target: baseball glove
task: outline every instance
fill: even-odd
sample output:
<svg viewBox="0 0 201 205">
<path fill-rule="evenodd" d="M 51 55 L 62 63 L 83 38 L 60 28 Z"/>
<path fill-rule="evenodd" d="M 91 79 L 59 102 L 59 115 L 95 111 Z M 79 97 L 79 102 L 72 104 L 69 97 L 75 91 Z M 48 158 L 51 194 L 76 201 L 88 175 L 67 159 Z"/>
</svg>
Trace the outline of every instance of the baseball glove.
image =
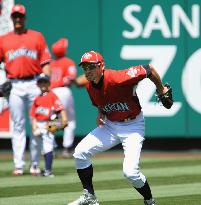
<svg viewBox="0 0 201 205">
<path fill-rule="evenodd" d="M 173 103 L 172 89 L 170 85 L 167 83 L 163 86 L 165 87 L 169 88 L 168 89 L 166 93 L 161 95 L 160 96 L 156 90 L 157 101 L 162 103 L 163 105 L 166 109 L 170 109 L 172 107 Z"/>
<path fill-rule="evenodd" d="M 11 89 L 12 89 L 12 85 L 10 81 L 8 81 L 4 82 L 1 86 L 0 84 L 0 95 L 3 97 L 9 97 Z"/>
<path fill-rule="evenodd" d="M 52 120 L 47 123 L 46 128 L 49 132 L 55 133 L 55 132 L 63 129 L 67 126 L 65 122 L 64 124 L 61 119 L 54 119 L 56 120 Z"/>
</svg>

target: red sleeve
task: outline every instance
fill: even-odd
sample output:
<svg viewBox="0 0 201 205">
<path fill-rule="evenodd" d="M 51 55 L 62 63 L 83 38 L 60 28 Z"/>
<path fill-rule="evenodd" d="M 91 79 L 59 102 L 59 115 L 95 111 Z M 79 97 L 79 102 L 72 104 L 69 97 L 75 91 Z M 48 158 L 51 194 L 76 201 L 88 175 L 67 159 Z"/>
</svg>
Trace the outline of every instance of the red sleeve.
<svg viewBox="0 0 201 205">
<path fill-rule="evenodd" d="M 39 39 L 40 49 L 39 54 L 40 52 L 39 60 L 40 58 L 40 64 L 41 66 L 45 64 L 50 62 L 51 60 L 51 56 L 47 45 L 45 39 L 41 33 L 40 34 Z"/>
<path fill-rule="evenodd" d="M 35 99 L 31 107 L 30 112 L 30 116 L 33 118 L 37 117 L 36 116 L 36 111 L 35 113 L 36 109 L 36 101 Z"/>
<path fill-rule="evenodd" d="M 148 75 L 148 73 L 147 68 L 141 65 L 137 66 L 133 66 L 127 69 L 123 70 L 110 70 L 110 77 L 109 77 L 112 82 L 112 83 L 122 85 L 136 84 L 140 81 L 147 77 Z"/>
</svg>

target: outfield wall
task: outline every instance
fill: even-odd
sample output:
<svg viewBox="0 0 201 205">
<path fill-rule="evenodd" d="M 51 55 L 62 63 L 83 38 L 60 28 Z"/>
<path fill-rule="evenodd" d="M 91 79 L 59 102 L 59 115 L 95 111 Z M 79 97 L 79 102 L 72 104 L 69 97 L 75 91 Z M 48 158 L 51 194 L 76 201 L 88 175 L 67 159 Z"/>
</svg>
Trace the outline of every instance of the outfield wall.
<svg viewBox="0 0 201 205">
<path fill-rule="evenodd" d="M 67 37 L 70 43 L 68 54 L 78 65 L 81 55 L 88 50 L 96 50 L 102 53 L 108 67 L 117 69 L 126 68 L 131 65 L 151 63 L 155 66 L 162 77 L 164 82 L 168 82 L 172 85 L 175 103 L 171 110 L 167 110 L 155 103 L 155 88 L 149 80 L 140 83 L 137 90 L 146 118 L 146 133 L 147 137 L 182 137 L 186 138 L 193 137 L 201 137 L 201 59 L 200 16 L 201 0 L 155 0 L 145 1 L 137 0 L 133 1 L 129 0 L 61 0 L 56 1 L 52 0 L 16 0 L 16 3 L 23 3 L 27 9 L 27 27 L 41 31 L 45 36 L 49 46 L 60 37 Z M 73 92 L 75 99 L 77 118 L 77 124 L 76 135 L 84 135 L 93 128 L 95 127 L 96 109 L 92 107 L 90 100 L 84 89 L 79 89 L 73 86 Z M 83 73 L 78 67 L 78 74 Z"/>
</svg>

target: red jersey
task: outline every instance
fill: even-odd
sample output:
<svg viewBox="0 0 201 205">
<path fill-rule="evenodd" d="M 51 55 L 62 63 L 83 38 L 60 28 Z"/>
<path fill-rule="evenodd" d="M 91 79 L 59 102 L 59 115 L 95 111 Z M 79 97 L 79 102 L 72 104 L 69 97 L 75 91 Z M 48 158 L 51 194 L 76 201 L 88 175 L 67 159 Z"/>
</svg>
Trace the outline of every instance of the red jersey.
<svg viewBox="0 0 201 205">
<path fill-rule="evenodd" d="M 20 78 L 31 77 L 42 72 L 41 65 L 46 64 L 44 63 L 50 62 L 51 58 L 49 51 L 44 38 L 42 34 L 39 32 L 32 30 L 27 30 L 26 32 L 21 34 L 17 34 L 14 32 L 10 32 L 0 37 L 0 62 L 4 61 L 6 66 L 7 76 L 9 78 Z"/>
<path fill-rule="evenodd" d="M 75 65 L 75 63 L 70 59 L 66 57 L 63 57 L 56 60 L 51 61 L 50 65 L 52 73 L 51 74 L 51 88 L 60 87 L 62 87 L 70 85 L 72 80 L 73 80 L 76 78 L 77 72 Z"/>
<path fill-rule="evenodd" d="M 51 91 L 49 92 L 47 92 L 41 95 L 36 97 L 31 108 L 31 109 L 30 113 L 31 117 L 36 118 L 36 120 L 41 121 L 45 121 L 50 120 L 52 113 L 57 112 L 58 112 L 64 109 L 64 108 L 63 104 L 59 101 L 58 97 Z"/>
<path fill-rule="evenodd" d="M 112 121 L 121 121 L 128 118 L 134 118 L 141 112 L 141 108 L 138 97 L 135 91 L 138 82 L 142 80 L 151 74 L 150 69 L 148 65 L 140 66 L 134 66 L 124 70 L 114 70 L 106 69 L 102 78 L 98 84 L 96 85 L 89 81 L 86 86 L 88 92 L 93 104 L 104 114 L 105 114 L 108 119 Z"/>
</svg>

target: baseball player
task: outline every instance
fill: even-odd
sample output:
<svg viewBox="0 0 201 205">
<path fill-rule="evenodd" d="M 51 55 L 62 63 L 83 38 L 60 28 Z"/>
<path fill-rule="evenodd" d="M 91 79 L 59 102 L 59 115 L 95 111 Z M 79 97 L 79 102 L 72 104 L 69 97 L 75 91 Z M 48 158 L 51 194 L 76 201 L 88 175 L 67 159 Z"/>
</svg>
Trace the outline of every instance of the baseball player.
<svg viewBox="0 0 201 205">
<path fill-rule="evenodd" d="M 26 29 L 25 25 L 26 15 L 26 11 L 24 5 L 18 4 L 13 6 L 11 13 L 11 18 L 14 25 L 14 31 L 8 33 L 0 37 L 0 62 L 3 61 L 6 69 L 7 77 L 12 82 L 12 88 L 9 99 L 9 106 L 13 123 L 13 130 L 12 143 L 14 162 L 15 168 L 13 172 L 13 176 L 18 176 L 23 175 L 25 163 L 24 158 L 24 154 L 26 142 L 25 123 L 25 109 L 30 108 L 35 97 L 40 94 L 40 90 L 36 84 L 36 76 L 42 72 L 48 75 L 50 74 L 49 64 L 51 57 L 44 38 L 41 33 L 30 29 Z M 34 175 L 39 173 L 40 170 L 38 166 L 40 153 L 40 140 L 32 135 L 32 132 L 30 135 L 30 155 L 31 160 L 30 173 Z"/>
<path fill-rule="evenodd" d="M 81 197 L 67 205 L 83 205 L 87 204 L 94 205 L 100 205 L 95 195 L 92 181 L 93 173 L 92 163 L 90 159 L 92 156 L 98 153 L 110 149 L 121 142 L 124 152 L 123 171 L 124 175 L 132 185 L 143 197 L 145 205 L 154 205 L 156 204 L 154 200 L 147 180 L 140 170 L 139 165 L 141 150 L 145 134 L 145 127 L 143 115 L 136 91 L 137 83 L 144 79 L 148 78 L 155 84 L 159 95 L 164 95 L 167 91 L 167 87 L 163 86 L 160 78 L 154 67 L 151 65 L 147 65 L 131 66 L 130 68 L 123 70 L 119 70 L 105 69 L 104 61 L 102 57 L 99 53 L 92 51 L 85 53 L 82 57 L 79 65 L 83 68 L 84 73 L 88 81 L 86 88 L 93 104 L 98 110 L 97 120 L 96 120 L 98 127 L 92 131 L 76 146 L 74 156 L 76 163 L 77 172 L 82 184 L 84 191 Z"/>
<path fill-rule="evenodd" d="M 55 60 L 51 61 L 50 65 L 51 71 L 51 86 L 52 90 L 58 97 L 62 103 L 65 107 L 68 117 L 69 122 L 68 126 L 64 129 L 63 138 L 63 145 L 64 149 L 62 155 L 66 158 L 72 157 L 72 152 L 71 150 L 73 145 L 74 139 L 74 133 L 76 126 L 75 116 L 74 103 L 73 95 L 70 88 L 72 83 L 76 77 L 77 72 L 74 61 L 73 60 L 65 56 L 68 45 L 68 40 L 65 38 L 61 38 L 52 45 L 52 52 L 55 56 Z"/>
<path fill-rule="evenodd" d="M 60 115 L 61 117 L 61 127 L 63 128 L 67 126 L 67 116 L 63 105 L 59 100 L 57 96 L 51 91 L 50 90 L 50 80 L 49 76 L 43 73 L 41 74 L 40 74 L 37 80 L 37 84 L 41 91 L 41 94 L 37 97 L 35 99 L 31 108 L 30 114 L 32 119 L 32 126 L 33 134 L 37 137 L 42 138 L 42 152 L 44 156 L 45 164 L 45 168 L 41 174 L 41 176 L 51 177 L 55 176 L 52 173 L 53 151 L 55 142 L 54 141 L 54 133 L 48 131 L 47 126 L 48 122 L 54 119 Z"/>
</svg>

